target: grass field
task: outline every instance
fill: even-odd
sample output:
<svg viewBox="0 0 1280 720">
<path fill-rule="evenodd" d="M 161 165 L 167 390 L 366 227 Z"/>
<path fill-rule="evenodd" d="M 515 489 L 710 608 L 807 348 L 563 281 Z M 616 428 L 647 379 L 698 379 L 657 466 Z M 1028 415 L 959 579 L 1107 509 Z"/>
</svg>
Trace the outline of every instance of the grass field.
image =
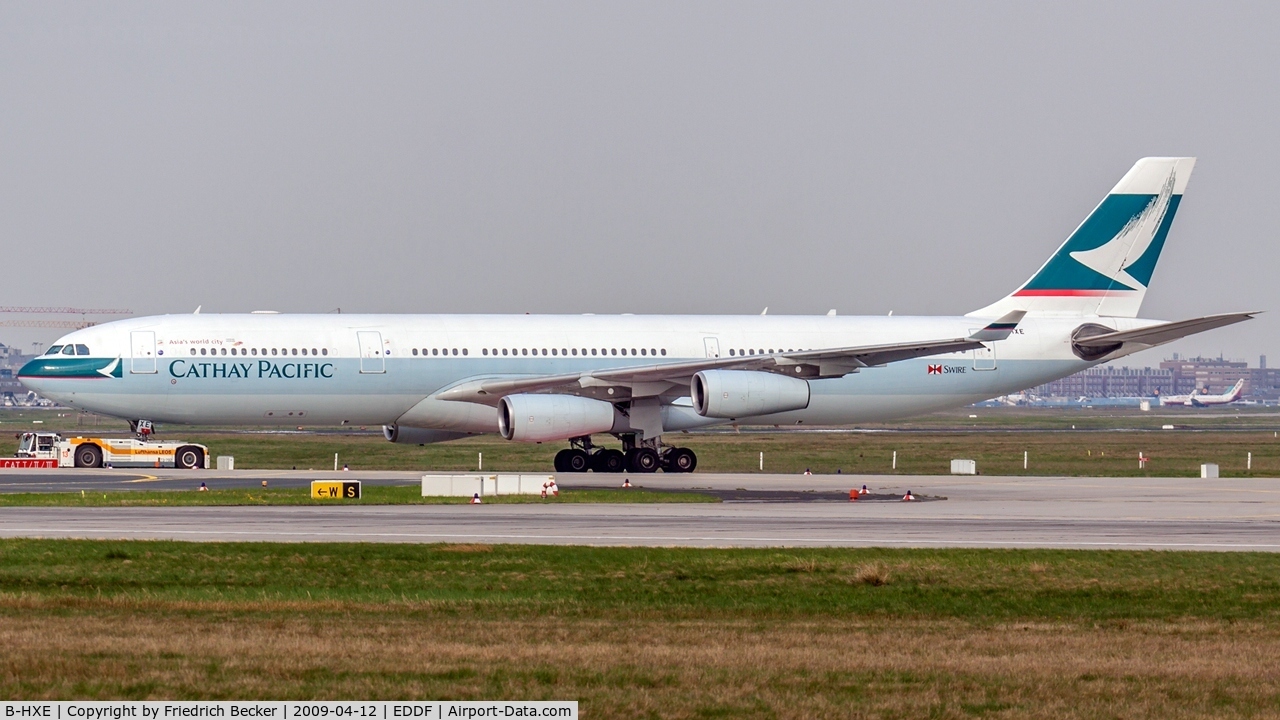
<svg viewBox="0 0 1280 720">
<path fill-rule="evenodd" d="M 99 492 L 0 493 L 0 507 L 42 506 L 79 507 L 301 505 L 311 506 L 342 505 L 467 504 L 471 500 L 466 497 L 422 497 L 420 487 L 363 485 L 361 498 L 357 500 L 312 500 L 309 488 L 217 489 L 202 492 L 191 490 Z M 484 497 L 483 503 L 490 504 L 652 503 L 696 503 L 719 502 L 718 498 L 706 494 L 686 492 L 666 492 L 632 487 L 628 489 L 581 489 L 561 490 L 558 494 L 544 499 L 537 495 L 505 495 Z"/>
<path fill-rule="evenodd" d="M 669 442 L 695 449 L 702 472 L 759 472 L 759 453 L 765 452 L 765 472 L 868 473 L 947 474 L 951 458 L 974 458 L 981 473 L 991 475 L 1198 476 L 1201 462 L 1219 463 L 1223 477 L 1280 477 L 1280 433 L 1270 428 L 1280 424 L 1276 413 L 1256 411 L 1234 415 L 1174 411 L 1169 414 L 1141 413 L 1031 412 L 1014 409 L 975 409 L 973 413 L 939 414 L 897 424 L 896 430 L 826 433 L 749 432 L 679 433 L 666 436 Z M 496 437 L 477 437 L 423 447 L 388 443 L 374 431 L 286 433 L 211 431 L 203 429 L 165 428 L 166 436 L 205 443 L 216 455 L 234 455 L 238 468 L 289 469 L 332 469 L 334 454 L 353 469 L 475 470 L 482 452 L 486 471 L 547 471 L 560 444 L 513 444 Z M 44 411 L 42 427 L 86 434 L 128 432 L 122 423 L 106 420 L 99 425 Z M 29 413 L 2 413 L 14 428 L 30 429 Z M 0 455 L 13 454 L 17 441 L 9 434 L 0 434 Z M 1143 470 L 1138 468 L 1138 452 L 1152 459 Z M 1184 430 L 1160 430 L 1172 421 Z M 1028 453 L 1028 468 L 1023 470 L 1023 452 Z M 894 451 L 898 458 L 896 471 L 891 466 Z M 1252 470 L 1246 469 L 1252 452 Z"/>
<path fill-rule="evenodd" d="M 8 698 L 298 698 L 579 699 L 583 717 L 1137 717 L 1154 718 L 1275 716 L 1280 704 L 1280 554 L 953 550 L 719 550 L 448 545 L 209 544 L 5 540 L 0 548 L 0 694 Z"/>
</svg>

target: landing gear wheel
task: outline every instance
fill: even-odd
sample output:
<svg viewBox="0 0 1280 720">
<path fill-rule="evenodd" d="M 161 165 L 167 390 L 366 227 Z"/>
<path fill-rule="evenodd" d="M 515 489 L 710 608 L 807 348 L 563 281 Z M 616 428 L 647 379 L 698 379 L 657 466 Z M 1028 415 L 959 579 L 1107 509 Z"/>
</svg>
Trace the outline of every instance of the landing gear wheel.
<svg viewBox="0 0 1280 720">
<path fill-rule="evenodd" d="M 188 469 L 204 468 L 204 452 L 198 448 L 189 446 L 182 446 L 175 453 L 175 466 L 179 468 Z"/>
<path fill-rule="evenodd" d="M 553 464 L 555 472 L 570 472 L 567 463 L 568 455 L 574 451 L 571 449 L 561 449 L 554 457 Z"/>
<path fill-rule="evenodd" d="M 674 448 L 666 455 L 664 466 L 665 471 L 671 473 L 684 473 L 693 472 L 697 465 L 697 458 L 695 453 L 691 450 L 687 448 Z"/>
<path fill-rule="evenodd" d="M 579 449 L 571 449 L 567 451 L 565 463 L 565 472 L 582 473 L 590 469 L 591 463 L 591 458 L 587 453 Z"/>
<path fill-rule="evenodd" d="M 614 449 L 606 449 L 598 452 L 592 458 L 592 469 L 596 472 L 618 473 L 623 471 L 625 467 L 625 457 L 621 451 Z"/>
<path fill-rule="evenodd" d="M 102 451 L 98 446 L 90 444 L 83 444 L 77 447 L 74 457 L 74 463 L 75 467 L 86 468 L 100 468 L 103 464 L 103 455 Z"/>
<path fill-rule="evenodd" d="M 661 464 L 658 453 L 654 449 L 647 447 L 641 447 L 633 450 L 628 456 L 628 468 L 631 472 L 640 473 L 652 473 L 657 471 Z"/>
</svg>

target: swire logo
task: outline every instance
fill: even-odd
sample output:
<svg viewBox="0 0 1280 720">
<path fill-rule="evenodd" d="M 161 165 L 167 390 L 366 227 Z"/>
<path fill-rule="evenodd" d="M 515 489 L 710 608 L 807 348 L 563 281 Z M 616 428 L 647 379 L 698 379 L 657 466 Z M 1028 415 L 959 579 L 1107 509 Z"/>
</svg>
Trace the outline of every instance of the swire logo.
<svg viewBox="0 0 1280 720">
<path fill-rule="evenodd" d="M 943 374 L 943 365 L 934 365 L 930 364 L 927 368 L 928 374 Z"/>
</svg>

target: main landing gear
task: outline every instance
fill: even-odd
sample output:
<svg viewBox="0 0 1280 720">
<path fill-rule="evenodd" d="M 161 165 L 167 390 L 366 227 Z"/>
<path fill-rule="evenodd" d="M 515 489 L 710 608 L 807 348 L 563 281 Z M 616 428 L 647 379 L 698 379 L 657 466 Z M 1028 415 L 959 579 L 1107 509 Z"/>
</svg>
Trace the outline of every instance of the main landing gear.
<svg viewBox="0 0 1280 720">
<path fill-rule="evenodd" d="M 557 453 L 553 462 L 556 472 L 584 472 L 588 471 L 614 473 L 626 472 L 641 473 L 653 473 L 660 469 L 669 473 L 693 472 L 697 465 L 697 455 L 690 449 L 660 445 L 658 438 L 638 441 L 633 434 L 618 435 L 623 444 L 624 451 L 594 446 L 589 436 L 570 439 L 571 447 Z"/>
</svg>

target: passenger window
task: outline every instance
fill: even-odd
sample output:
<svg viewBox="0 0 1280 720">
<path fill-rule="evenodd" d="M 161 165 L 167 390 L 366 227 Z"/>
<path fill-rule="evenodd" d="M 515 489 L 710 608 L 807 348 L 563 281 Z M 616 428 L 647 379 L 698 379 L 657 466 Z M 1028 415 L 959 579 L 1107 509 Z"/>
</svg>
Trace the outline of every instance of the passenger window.
<svg viewBox="0 0 1280 720">
<path fill-rule="evenodd" d="M 548 350 L 545 348 L 544 347 L 541 351 L 541 353 L 544 357 L 545 356 L 548 354 Z"/>
<path fill-rule="evenodd" d="M 730 349 L 729 352 L 730 357 L 735 356 L 735 351 L 734 349 Z"/>
<path fill-rule="evenodd" d="M 502 355 L 504 356 L 508 355 L 508 350 L 505 348 L 503 348 L 502 351 Z"/>
<path fill-rule="evenodd" d="M 271 354 L 272 356 L 276 356 L 278 351 L 277 350 L 276 348 L 272 348 L 271 350 Z"/>
<path fill-rule="evenodd" d="M 468 355 L 468 349 L 464 348 L 461 351 L 464 356 Z"/>
<path fill-rule="evenodd" d="M 661 348 L 660 354 L 664 356 L 668 353 L 664 347 L 662 350 Z"/>
<path fill-rule="evenodd" d="M 328 356 L 327 355 L 328 353 L 327 348 L 322 348 L 321 351 L 322 355 Z"/>
<path fill-rule="evenodd" d="M 412 355 L 416 357 L 419 353 L 418 349 L 416 348 L 415 347 L 412 351 Z"/>
<path fill-rule="evenodd" d="M 489 352 L 488 348 L 484 348 L 483 350 L 482 348 L 482 355 L 488 356 Z"/>
<path fill-rule="evenodd" d="M 313 348 L 311 350 L 311 355 L 314 356 L 317 354 L 316 350 L 317 349 Z"/>
<path fill-rule="evenodd" d="M 597 355 L 597 350 L 594 348 L 592 348 L 591 351 L 591 355 L 593 356 Z"/>
<path fill-rule="evenodd" d="M 459 355 L 458 354 L 458 350 L 457 348 L 453 348 L 451 354 L 455 356 Z"/>
<path fill-rule="evenodd" d="M 292 348 L 292 355 L 296 356 L 297 354 L 298 356 L 298 351 L 295 347 L 293 350 Z"/>
<path fill-rule="evenodd" d="M 252 355 L 256 356 L 258 353 L 257 348 L 252 348 L 250 352 L 251 352 Z"/>
<path fill-rule="evenodd" d="M 222 348 L 221 351 L 221 355 L 225 355 L 224 356 L 228 354 L 226 348 Z"/>
<path fill-rule="evenodd" d="M 526 349 L 522 349 L 522 354 L 524 355 L 528 355 L 528 350 Z"/>
<path fill-rule="evenodd" d="M 90 352 L 87 346 L 88 345 L 80 344 L 75 345 L 77 355 L 89 355 Z"/>
<path fill-rule="evenodd" d="M 438 348 L 433 348 L 432 350 L 432 354 L 433 356 L 437 356 L 439 352 Z"/>
<path fill-rule="evenodd" d="M 302 348 L 301 350 L 301 354 L 304 356 L 308 355 L 307 354 L 307 350 L 306 348 Z"/>
<path fill-rule="evenodd" d="M 650 355 L 655 355 L 657 354 L 656 350 L 651 348 L 650 351 Z M 642 355 L 643 353 L 643 348 L 642 350 Z"/>
<path fill-rule="evenodd" d="M 572 349 L 572 355 L 576 356 L 578 353 L 577 348 L 573 348 L 575 349 Z"/>
<path fill-rule="evenodd" d="M 647 354 L 646 351 L 646 349 L 642 348 L 640 350 L 640 354 L 643 356 Z"/>
<path fill-rule="evenodd" d="M 616 348 L 611 350 L 611 354 L 615 356 L 617 355 L 617 350 Z"/>
<path fill-rule="evenodd" d="M 204 348 L 200 348 L 200 353 L 201 355 L 205 355 L 207 354 L 207 350 Z"/>
<path fill-rule="evenodd" d="M 551 351 L 552 356 L 556 356 L 558 353 L 556 348 L 552 348 Z"/>
<path fill-rule="evenodd" d="M 54 355 L 59 353 L 64 346 L 62 345 L 54 345 L 49 348 L 45 354 L 48 355 Z"/>
</svg>

